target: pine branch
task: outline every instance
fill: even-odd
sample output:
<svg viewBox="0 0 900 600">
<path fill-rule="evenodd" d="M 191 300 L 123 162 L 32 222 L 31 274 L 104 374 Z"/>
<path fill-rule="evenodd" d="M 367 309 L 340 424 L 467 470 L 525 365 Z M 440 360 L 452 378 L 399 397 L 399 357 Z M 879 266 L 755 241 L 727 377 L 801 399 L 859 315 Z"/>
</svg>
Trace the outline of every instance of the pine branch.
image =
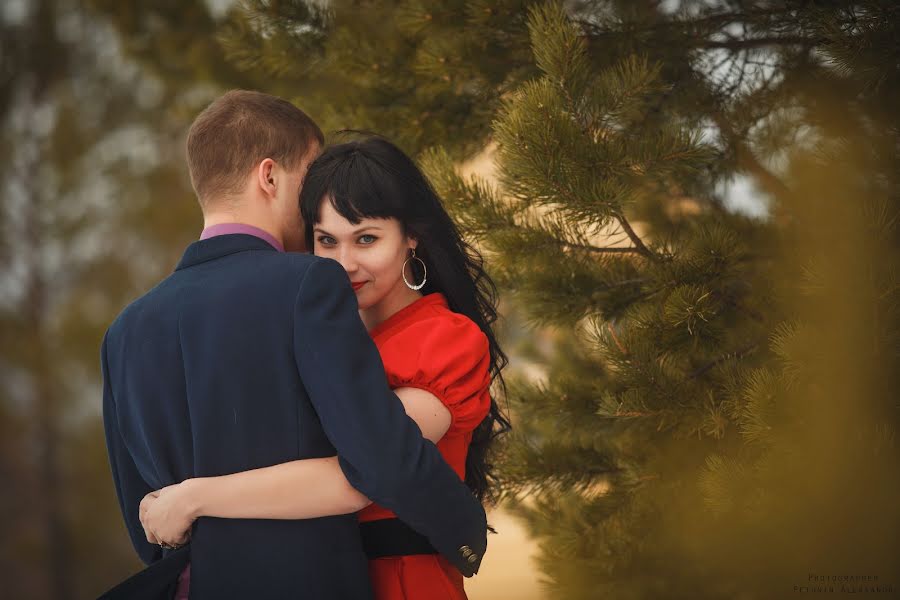
<svg viewBox="0 0 900 600">
<path fill-rule="evenodd" d="M 802 36 L 774 36 L 766 37 L 745 39 L 709 40 L 698 43 L 695 47 L 702 49 L 724 49 L 736 51 L 760 48 L 776 45 L 800 45 L 810 48 L 824 44 L 827 40 L 823 38 L 813 38 Z"/>
<path fill-rule="evenodd" d="M 631 240 L 635 247 L 635 251 L 649 259 L 654 261 L 658 261 L 659 257 L 647 247 L 633 229 L 630 224 L 624 216 L 620 214 L 615 214 L 615 216 L 626 233 Z"/>
<path fill-rule="evenodd" d="M 742 358 L 756 350 L 762 343 L 762 339 L 751 343 L 736 351 L 728 353 L 700 367 L 692 372 L 688 377 L 691 378 L 696 378 L 720 364 L 729 360 Z"/>
<path fill-rule="evenodd" d="M 621 352 L 625 355 L 629 354 L 628 350 L 623 346 L 615 332 L 614 326 L 611 322 L 607 322 L 607 328 L 611 336 Z"/>
<path fill-rule="evenodd" d="M 586 251 L 592 253 L 614 253 L 618 254 L 637 253 L 642 254 L 641 250 L 636 247 L 600 247 L 561 241 L 559 243 L 562 247 L 577 250 Z"/>
<path fill-rule="evenodd" d="M 743 139 L 734 130 L 727 118 L 721 110 L 715 110 L 710 114 L 729 146 L 733 148 L 738 167 L 754 175 L 762 187 L 775 199 L 783 202 L 790 192 L 788 186 L 759 161 Z"/>
<path fill-rule="evenodd" d="M 606 38 L 615 36 L 628 37 L 670 38 L 674 35 L 684 38 L 692 36 L 699 39 L 691 48 L 708 49 L 720 48 L 737 51 L 774 45 L 801 45 L 811 47 L 822 45 L 828 42 L 825 37 L 813 35 L 802 35 L 804 31 L 811 33 L 797 17 L 797 10 L 789 7 L 781 10 L 764 9 L 714 14 L 688 20 L 672 19 L 663 19 L 640 23 L 630 22 L 619 23 L 620 28 L 609 29 L 597 23 L 584 20 L 575 20 L 589 40 Z M 759 25 L 761 21 L 792 21 L 793 30 L 790 34 L 774 35 L 743 39 L 730 36 L 725 40 L 715 40 L 705 39 L 705 35 L 712 35 L 725 31 L 734 24 Z M 836 23 L 838 27 L 853 23 L 853 18 Z"/>
</svg>

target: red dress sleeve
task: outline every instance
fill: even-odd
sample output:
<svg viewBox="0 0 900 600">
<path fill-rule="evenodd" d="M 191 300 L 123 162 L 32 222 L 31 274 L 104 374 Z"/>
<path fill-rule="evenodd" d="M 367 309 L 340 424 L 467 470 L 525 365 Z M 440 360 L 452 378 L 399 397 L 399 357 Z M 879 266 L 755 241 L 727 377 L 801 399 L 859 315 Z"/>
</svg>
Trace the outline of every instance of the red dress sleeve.
<svg viewBox="0 0 900 600">
<path fill-rule="evenodd" d="M 470 432 L 487 416 L 490 408 L 490 357 L 487 337 L 474 322 L 462 315 L 451 314 L 427 319 L 412 324 L 390 339 L 390 359 L 385 361 L 389 382 L 392 388 L 410 387 L 422 389 L 434 395 L 446 405 L 451 414 L 451 425 L 447 432 Z"/>
</svg>

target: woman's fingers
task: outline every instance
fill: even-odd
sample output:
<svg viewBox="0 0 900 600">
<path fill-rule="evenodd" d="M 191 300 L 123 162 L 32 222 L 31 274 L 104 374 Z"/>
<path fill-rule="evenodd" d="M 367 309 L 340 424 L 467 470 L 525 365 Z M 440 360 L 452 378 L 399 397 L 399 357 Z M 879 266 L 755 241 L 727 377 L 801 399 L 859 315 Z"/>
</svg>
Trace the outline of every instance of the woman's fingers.
<svg viewBox="0 0 900 600">
<path fill-rule="evenodd" d="M 143 498 L 139 506 L 139 519 L 144 529 L 146 538 L 149 543 L 158 545 L 160 542 L 159 538 L 154 534 L 148 526 L 147 519 L 148 511 L 151 503 L 155 501 L 158 496 L 158 492 L 151 492 Z"/>
<path fill-rule="evenodd" d="M 176 548 L 185 545 L 190 541 L 190 537 L 189 533 L 180 535 L 162 530 L 155 532 L 145 528 L 145 532 L 148 542 L 166 548 Z"/>
<path fill-rule="evenodd" d="M 146 495 L 141 501 L 139 507 L 139 519 L 144 530 L 147 541 L 152 544 L 159 545 L 164 548 L 175 548 L 187 544 L 190 540 L 190 526 L 185 530 L 180 530 L 170 527 L 170 519 L 165 518 L 167 506 L 155 504 L 161 501 L 160 496 L 160 491 L 154 491 Z M 162 516 L 159 510 L 163 511 Z"/>
<path fill-rule="evenodd" d="M 167 537 L 164 533 L 157 543 L 163 547 L 173 549 L 183 546 L 190 541 L 190 534 L 184 534 L 180 536 L 174 535 Z"/>
<path fill-rule="evenodd" d="M 180 546 L 186 544 L 190 538 L 190 527 L 186 528 L 164 515 L 160 515 L 156 507 L 146 513 L 142 523 L 146 533 L 156 539 L 155 543 L 162 544 L 169 546 Z"/>
<path fill-rule="evenodd" d="M 190 530 L 179 532 L 172 530 L 174 531 L 167 531 L 161 532 L 162 537 L 161 541 L 171 546 L 182 546 L 189 542 L 190 538 Z"/>
<path fill-rule="evenodd" d="M 160 540 L 159 538 L 146 523 L 145 523 L 142 518 L 141 522 L 147 541 L 152 544 L 159 544 Z"/>
<path fill-rule="evenodd" d="M 155 545 L 159 545 L 160 541 L 152 532 L 145 528 L 145 535 L 148 542 Z"/>
<path fill-rule="evenodd" d="M 189 543 L 191 529 L 193 521 L 184 514 L 179 505 L 179 495 L 177 490 L 182 489 L 176 484 L 148 494 L 142 499 L 139 508 L 139 518 L 148 541 L 159 545 L 165 548 L 179 547 Z"/>
<path fill-rule="evenodd" d="M 159 496 L 159 491 L 147 493 L 141 501 L 139 507 L 139 518 L 143 521 L 145 515 L 148 509 L 150 504 Z"/>
</svg>

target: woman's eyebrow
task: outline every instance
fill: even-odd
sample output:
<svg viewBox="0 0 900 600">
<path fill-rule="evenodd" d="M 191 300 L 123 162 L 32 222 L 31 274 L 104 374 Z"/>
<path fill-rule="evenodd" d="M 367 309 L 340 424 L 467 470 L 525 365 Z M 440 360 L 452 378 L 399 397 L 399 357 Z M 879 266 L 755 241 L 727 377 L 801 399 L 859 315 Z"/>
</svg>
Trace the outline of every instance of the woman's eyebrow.
<svg viewBox="0 0 900 600">
<path fill-rule="evenodd" d="M 381 231 L 383 227 L 373 225 L 369 226 L 363 227 L 352 232 L 352 235 L 356 235 L 365 231 L 371 230 L 376 231 Z M 325 230 L 319 227 L 315 227 L 313 232 L 329 235 L 333 235 Z"/>
<path fill-rule="evenodd" d="M 358 229 L 353 232 L 354 235 L 370 230 L 380 231 L 383 229 L 379 226 L 376 226 L 372 225 L 370 226 L 363 227 L 359 229 Z"/>
</svg>

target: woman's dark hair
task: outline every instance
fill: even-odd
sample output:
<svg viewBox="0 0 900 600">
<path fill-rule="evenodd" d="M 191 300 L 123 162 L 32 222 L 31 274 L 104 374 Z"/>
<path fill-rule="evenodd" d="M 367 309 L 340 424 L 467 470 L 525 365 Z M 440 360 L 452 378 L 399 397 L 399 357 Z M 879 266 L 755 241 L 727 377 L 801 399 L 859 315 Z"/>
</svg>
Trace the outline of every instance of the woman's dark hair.
<svg viewBox="0 0 900 600">
<path fill-rule="evenodd" d="M 491 365 L 490 373 L 494 389 L 506 393 L 501 372 L 508 362 L 491 327 L 497 318 L 497 288 L 485 271 L 481 254 L 464 240 L 427 179 L 411 159 L 397 147 L 381 137 L 367 134 L 359 139 L 330 146 L 311 164 L 305 178 L 300 196 L 301 212 L 305 223 L 306 237 L 312 247 L 314 225 L 319 222 L 322 203 L 328 198 L 337 212 L 353 224 L 358 224 L 363 218 L 396 218 L 401 224 L 405 234 L 418 240 L 416 255 L 427 264 L 427 281 L 421 292 L 425 294 L 438 292 L 445 296 L 451 310 L 467 317 L 477 324 L 488 339 Z M 466 462 L 466 483 L 480 501 L 492 500 L 493 467 L 489 460 L 489 449 L 495 438 L 511 428 L 492 394 L 489 414 L 474 431 Z M 415 281 L 422 281 L 421 264 L 412 260 Z"/>
</svg>

